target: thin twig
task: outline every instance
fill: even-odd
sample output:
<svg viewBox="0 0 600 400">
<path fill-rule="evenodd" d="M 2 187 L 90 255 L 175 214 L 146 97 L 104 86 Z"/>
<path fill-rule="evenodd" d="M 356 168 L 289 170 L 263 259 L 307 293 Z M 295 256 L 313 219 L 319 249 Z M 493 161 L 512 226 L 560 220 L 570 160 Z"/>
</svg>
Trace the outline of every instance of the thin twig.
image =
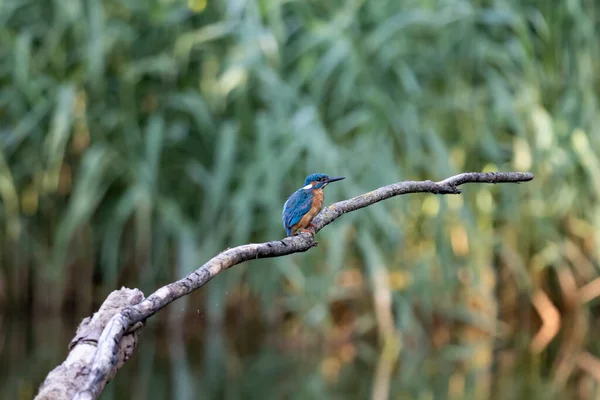
<svg viewBox="0 0 600 400">
<path fill-rule="evenodd" d="M 99 340 L 98 345 L 86 384 L 75 397 L 79 400 L 88 399 L 96 399 L 102 391 L 118 360 L 117 355 L 121 338 L 133 324 L 145 320 L 175 300 L 200 288 L 224 270 L 246 261 L 261 258 L 278 257 L 306 251 L 317 245 L 312 233 L 300 233 L 302 234 L 280 240 L 256 244 L 248 244 L 225 250 L 217 255 L 199 268 L 182 279 L 162 287 L 138 304 L 124 309 L 113 317 L 104 330 Z M 341 202 L 337 202 L 324 209 L 313 221 L 315 234 L 345 213 L 349 213 L 395 196 L 411 193 L 460 194 L 459 186 L 466 183 L 515 183 L 533 180 L 533 173 L 505 172 L 493 173 L 462 173 L 439 182 L 427 181 L 408 181 L 392 184 Z"/>
</svg>

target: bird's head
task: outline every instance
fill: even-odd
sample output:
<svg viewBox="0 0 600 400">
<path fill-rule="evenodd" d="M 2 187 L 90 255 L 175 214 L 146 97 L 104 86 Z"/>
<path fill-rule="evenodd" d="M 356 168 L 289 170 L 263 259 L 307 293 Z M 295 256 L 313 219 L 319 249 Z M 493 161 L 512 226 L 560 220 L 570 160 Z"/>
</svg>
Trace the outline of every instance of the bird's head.
<svg viewBox="0 0 600 400">
<path fill-rule="evenodd" d="M 331 177 L 325 174 L 321 173 L 314 173 L 307 176 L 305 180 L 304 185 L 302 189 L 306 190 L 313 189 L 319 189 L 324 187 L 329 183 L 345 179 L 345 177 Z"/>
</svg>

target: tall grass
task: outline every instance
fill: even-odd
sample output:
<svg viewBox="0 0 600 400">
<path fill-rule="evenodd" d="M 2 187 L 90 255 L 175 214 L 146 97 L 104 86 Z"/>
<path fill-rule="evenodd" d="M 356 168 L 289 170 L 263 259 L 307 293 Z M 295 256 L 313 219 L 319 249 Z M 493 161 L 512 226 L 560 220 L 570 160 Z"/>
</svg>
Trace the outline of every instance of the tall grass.
<svg viewBox="0 0 600 400">
<path fill-rule="evenodd" d="M 402 179 L 440 179 L 461 171 L 532 170 L 537 178 L 526 186 L 468 186 L 461 197 L 404 196 L 346 216 L 319 234 L 321 246 L 310 253 L 236 267 L 172 308 L 168 326 L 177 326 L 178 306 L 207 317 L 192 335 L 206 335 L 202 354 L 214 373 L 195 384 L 187 378 L 175 385 L 185 398 L 186 386 L 218 396 L 228 381 L 216 372 L 242 379 L 237 390 L 261 394 L 247 365 L 262 365 L 266 377 L 308 345 L 314 367 L 289 380 L 286 392 L 314 398 L 333 393 L 368 397 L 377 385 L 388 386 L 392 397 L 454 396 L 520 398 L 524 393 L 571 394 L 590 383 L 586 375 L 575 371 L 565 386 L 556 385 L 551 368 L 558 344 L 536 357 L 526 346 L 539 325 L 528 299 L 532 292 L 550 285 L 553 269 L 571 268 L 579 285 L 598 277 L 600 144 L 598 102 L 600 87 L 599 7 L 593 1 L 573 0 L 560 5 L 545 0 L 453 1 L 188 1 L 9 1 L 0 2 L 0 219 L 2 223 L 0 277 L 1 305 L 8 312 L 67 310 L 78 318 L 88 315 L 110 291 L 122 285 L 139 287 L 146 293 L 187 273 L 227 246 L 282 237 L 280 210 L 287 195 L 298 187 L 307 173 L 321 171 L 349 178 L 327 189 L 327 201 L 339 200 Z M 257 345 L 269 330 L 292 349 L 275 355 L 269 344 Z M 257 364 L 242 363 L 236 374 L 224 355 L 254 354 Z M 235 326 L 240 349 L 232 350 L 216 338 Z M 584 340 L 588 350 L 597 351 L 600 343 L 591 335 Z M 168 342 L 175 344 L 188 334 L 180 332 Z M 387 361 L 394 366 L 387 377 L 383 372 Z"/>
</svg>

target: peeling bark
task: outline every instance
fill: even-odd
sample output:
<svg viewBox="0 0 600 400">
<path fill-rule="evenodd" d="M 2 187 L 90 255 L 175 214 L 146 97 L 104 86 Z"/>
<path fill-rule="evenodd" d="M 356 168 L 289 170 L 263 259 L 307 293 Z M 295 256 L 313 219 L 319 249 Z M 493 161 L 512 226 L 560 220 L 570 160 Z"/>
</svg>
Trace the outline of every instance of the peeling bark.
<svg viewBox="0 0 600 400">
<path fill-rule="evenodd" d="M 76 334 L 69 345 L 70 352 L 65 361 L 49 373 L 41 386 L 35 400 L 42 400 L 70 399 L 74 397 L 84 384 L 85 385 L 92 370 L 92 365 L 99 341 L 105 328 L 114 316 L 118 314 L 123 308 L 136 305 L 144 299 L 143 293 L 137 289 L 122 288 L 111 293 L 104 302 L 98 311 L 91 317 L 85 318 L 78 327 Z M 113 367 L 106 376 L 106 380 L 101 386 L 100 391 L 104 388 L 105 384 L 112 379 L 118 370 L 131 356 L 136 348 L 139 334 L 144 323 L 140 322 L 132 326 L 120 340 L 118 345 L 115 349 Z"/>
</svg>

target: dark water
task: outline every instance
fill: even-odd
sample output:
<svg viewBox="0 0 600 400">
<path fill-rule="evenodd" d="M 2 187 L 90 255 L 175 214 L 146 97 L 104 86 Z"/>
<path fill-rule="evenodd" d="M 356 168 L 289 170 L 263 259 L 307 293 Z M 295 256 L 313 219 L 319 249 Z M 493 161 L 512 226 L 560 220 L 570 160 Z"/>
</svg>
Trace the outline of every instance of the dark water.
<svg viewBox="0 0 600 400">
<path fill-rule="evenodd" d="M 184 310 L 176 302 L 152 318 L 143 330 L 135 356 L 118 372 L 116 379 L 108 384 L 101 398 L 106 399 L 320 399 L 371 399 L 379 360 L 385 358 L 385 350 L 381 353 L 373 341 L 351 336 L 335 343 L 316 336 L 310 327 L 290 329 L 284 325 L 270 329 L 239 320 L 211 321 L 199 310 Z M 81 319 L 69 316 L 9 314 L 0 316 L 0 399 L 32 399 L 48 372 L 63 361 L 68 353 L 67 347 Z M 425 347 L 414 351 L 412 360 L 410 348 L 403 347 L 401 363 L 396 363 L 388 387 L 391 399 L 409 399 L 459 398 L 506 399 L 534 398 L 539 399 L 574 398 L 565 391 L 558 391 L 518 365 L 503 369 L 505 376 L 496 380 L 495 389 L 483 397 L 467 395 L 468 385 L 477 386 L 477 379 L 467 379 L 458 392 L 452 383 L 457 371 L 456 364 L 445 360 L 442 353 L 430 353 Z M 596 398 L 598 385 L 587 390 L 591 395 L 577 398 Z"/>
<path fill-rule="evenodd" d="M 28 399 L 34 396 L 40 383 L 51 369 L 64 359 L 67 353 L 67 345 L 77 325 L 77 321 L 63 317 L 53 317 L 42 315 L 5 314 L 0 316 L 1 331 L 0 338 L 0 394 L 3 399 L 19 398 Z"/>
<path fill-rule="evenodd" d="M 220 324 L 207 324 L 202 313 L 183 313 L 174 306 L 169 311 L 151 321 L 143 330 L 136 354 L 119 372 L 115 380 L 108 385 L 101 399 L 191 399 L 316 398 L 369 398 L 370 377 L 363 374 L 352 365 L 336 373 L 334 380 L 323 366 L 329 349 L 315 344 L 318 340 L 297 339 L 282 341 L 280 332 L 266 332 L 244 327 L 225 327 Z M 63 361 L 68 353 L 67 347 L 75 332 L 80 318 L 61 316 L 11 314 L 1 316 L 0 357 L 0 399 L 32 399 L 48 372 Z"/>
</svg>

